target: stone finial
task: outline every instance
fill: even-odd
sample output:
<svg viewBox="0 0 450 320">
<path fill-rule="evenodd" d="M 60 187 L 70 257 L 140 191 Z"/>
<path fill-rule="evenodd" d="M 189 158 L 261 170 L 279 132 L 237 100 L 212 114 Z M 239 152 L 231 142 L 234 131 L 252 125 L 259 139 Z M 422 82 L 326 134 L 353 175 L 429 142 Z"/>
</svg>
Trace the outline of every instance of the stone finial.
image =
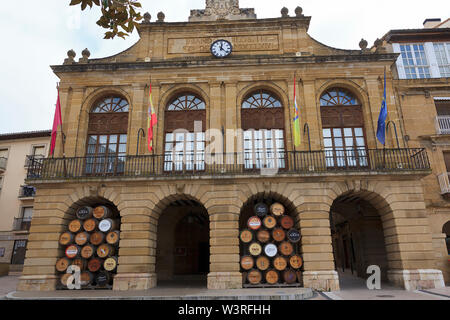
<svg viewBox="0 0 450 320">
<path fill-rule="evenodd" d="M 281 10 L 281 14 L 283 18 L 289 17 L 289 9 L 285 7 L 284 6 Z"/>
<path fill-rule="evenodd" d="M 156 21 L 159 22 L 164 22 L 165 16 L 166 15 L 162 12 L 159 12 L 157 15 L 158 20 Z"/>
<path fill-rule="evenodd" d="M 303 10 L 299 5 L 295 10 L 296 17 L 302 17 L 303 15 Z"/>
<path fill-rule="evenodd" d="M 82 58 L 79 59 L 79 62 L 82 63 L 88 63 L 89 58 L 91 54 L 89 50 L 87 48 L 82 51 Z"/>
<path fill-rule="evenodd" d="M 75 59 L 76 55 L 76 54 L 74 50 L 72 49 L 67 52 L 68 59 L 67 57 L 64 61 L 64 64 L 71 64 L 75 63 L 74 57 Z"/>
<path fill-rule="evenodd" d="M 144 18 L 144 22 L 142 22 L 146 24 L 150 23 L 151 19 L 151 16 L 149 12 L 146 12 L 143 17 Z"/>
<path fill-rule="evenodd" d="M 382 46 L 382 41 L 378 38 L 377 38 L 374 43 L 374 45 L 377 49 L 378 48 Z"/>
<path fill-rule="evenodd" d="M 368 43 L 365 39 L 361 39 L 360 44 L 359 42 L 359 46 L 361 49 L 363 51 L 367 49 Z"/>
</svg>

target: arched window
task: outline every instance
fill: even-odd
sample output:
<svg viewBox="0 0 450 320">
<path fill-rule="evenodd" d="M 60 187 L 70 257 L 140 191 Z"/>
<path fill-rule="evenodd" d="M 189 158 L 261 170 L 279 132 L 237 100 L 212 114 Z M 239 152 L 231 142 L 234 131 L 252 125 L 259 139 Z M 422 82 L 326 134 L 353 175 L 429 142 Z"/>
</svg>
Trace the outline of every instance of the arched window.
<svg viewBox="0 0 450 320">
<path fill-rule="evenodd" d="M 368 158 L 366 148 L 364 122 L 362 110 L 360 102 L 352 93 L 345 89 L 339 88 L 331 88 L 324 93 L 320 99 L 324 142 L 327 166 L 336 168 L 359 167 L 368 167 Z"/>
<path fill-rule="evenodd" d="M 89 115 L 89 121 L 87 147 L 86 173 L 94 175 L 112 174 L 120 174 L 124 172 L 124 168 L 126 153 L 129 104 L 127 100 L 121 97 L 115 96 L 108 96 L 97 101 L 93 106 Z"/>
<path fill-rule="evenodd" d="M 164 171 L 203 171 L 205 168 L 205 139 L 206 117 L 206 105 L 202 98 L 195 94 L 189 92 L 180 94 L 176 97 L 167 105 L 165 113 L 165 144 Z M 195 130 L 201 126 L 201 130 L 197 131 Z"/>
<path fill-rule="evenodd" d="M 275 95 L 265 90 L 257 90 L 246 96 L 242 103 L 241 114 L 242 128 L 244 131 L 244 156 L 246 169 L 276 168 L 281 169 L 285 168 L 284 124 L 284 111 L 283 106 L 279 98 Z"/>
</svg>

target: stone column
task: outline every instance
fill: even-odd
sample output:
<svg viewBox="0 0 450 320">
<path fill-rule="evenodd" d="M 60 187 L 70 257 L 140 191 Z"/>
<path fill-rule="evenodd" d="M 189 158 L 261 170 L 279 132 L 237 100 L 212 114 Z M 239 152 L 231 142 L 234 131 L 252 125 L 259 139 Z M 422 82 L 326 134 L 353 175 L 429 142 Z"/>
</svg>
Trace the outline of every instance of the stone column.
<svg viewBox="0 0 450 320">
<path fill-rule="evenodd" d="M 335 269 L 329 215 L 329 206 L 325 198 L 321 196 L 310 195 L 303 197 L 303 203 L 297 206 L 297 210 L 299 217 L 299 225 L 302 236 L 301 249 L 304 261 L 304 271 L 303 276 L 304 286 L 310 288 L 321 291 L 339 291 L 339 278 Z M 314 189 L 307 192 L 314 193 Z M 321 191 L 316 190 L 317 194 Z"/>
<path fill-rule="evenodd" d="M 237 289 L 242 288 L 242 275 L 240 271 L 239 240 L 239 214 L 233 212 L 232 208 L 225 206 L 216 206 L 207 210 L 210 215 L 210 272 L 208 275 L 208 289 Z"/>
<path fill-rule="evenodd" d="M 51 291 L 55 290 L 60 277 L 56 275 L 55 265 L 59 257 L 63 254 L 58 242 L 60 234 L 66 230 L 70 215 L 66 213 L 68 207 L 65 203 L 67 190 L 61 189 L 48 189 L 38 188 L 34 203 L 33 217 L 28 240 L 26 255 L 22 276 L 19 279 L 17 291 Z"/>
<path fill-rule="evenodd" d="M 157 286 L 156 270 L 157 220 L 146 207 L 135 207 L 120 210 L 122 218 L 121 223 L 121 228 L 119 256 L 119 264 L 117 274 L 114 279 L 113 290 L 120 291 L 135 291 L 146 290 Z M 135 203 L 141 201 L 138 199 L 134 199 Z"/>
</svg>

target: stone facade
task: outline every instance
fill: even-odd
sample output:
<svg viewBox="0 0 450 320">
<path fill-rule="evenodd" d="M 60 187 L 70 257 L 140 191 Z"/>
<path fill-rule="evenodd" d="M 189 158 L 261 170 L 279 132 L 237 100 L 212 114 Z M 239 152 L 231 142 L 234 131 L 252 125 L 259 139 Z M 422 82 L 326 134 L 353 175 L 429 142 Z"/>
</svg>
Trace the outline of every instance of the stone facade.
<svg viewBox="0 0 450 320">
<path fill-rule="evenodd" d="M 92 199 L 107 199 L 119 209 L 122 221 L 118 273 L 114 280 L 114 290 L 142 290 L 157 286 L 158 227 L 161 217 L 172 203 L 179 201 L 194 201 L 206 209 L 209 220 L 210 246 L 208 289 L 242 288 L 242 275 L 240 271 L 239 220 L 243 206 L 256 196 L 270 197 L 291 207 L 302 236 L 301 253 L 304 260 L 303 282 L 306 287 L 327 291 L 339 289 L 339 279 L 335 264 L 330 225 L 330 211 L 335 200 L 343 196 L 352 196 L 365 201 L 375 208 L 381 218 L 388 266 L 393 282 L 408 289 L 439 287 L 443 285 L 436 262 L 429 216 L 427 209 L 429 170 L 379 172 L 372 170 L 357 172 L 313 172 L 308 173 L 281 173 L 269 177 L 253 174 L 208 175 L 144 177 L 102 177 L 34 179 L 37 190 L 35 209 L 24 270 L 18 290 L 55 290 L 55 263 L 62 253 L 57 240 L 80 205 L 91 204 Z M 361 101 L 367 135 L 367 148 L 377 149 L 376 126 L 383 95 L 383 72 L 398 58 L 395 54 L 334 49 L 318 43 L 307 34 L 311 17 L 299 16 L 274 19 L 180 23 L 145 23 L 139 29 L 141 40 L 131 48 L 113 57 L 91 60 L 82 64 L 74 63 L 52 67 L 61 80 L 60 87 L 64 130 L 66 137 L 65 153 L 67 158 L 85 156 L 89 115 L 90 110 L 97 99 L 112 93 L 125 98 L 130 104 L 127 155 L 150 156 L 144 147 L 137 149 L 139 128 L 146 128 L 149 90 L 151 83 L 153 102 L 159 120 L 154 141 L 155 154 L 164 154 L 164 136 L 165 108 L 178 93 L 189 91 L 201 97 L 206 105 L 206 129 L 235 130 L 241 128 L 241 103 L 247 95 L 258 88 L 276 93 L 283 105 L 285 114 L 285 143 L 287 151 L 324 150 L 319 98 L 326 89 L 337 86 L 349 90 Z M 311 142 L 309 147 L 305 136 L 300 147 L 293 147 L 291 117 L 294 112 L 294 76 L 300 81 L 297 93 L 301 116 L 301 127 L 308 123 Z M 397 83 L 389 72 L 387 77 L 389 118 L 399 122 L 406 113 L 400 111 L 404 102 L 397 97 Z M 230 57 L 220 60 L 210 56 L 209 47 L 212 41 L 223 38 L 232 42 L 236 49 Z M 56 156 L 62 156 L 61 139 L 57 139 Z M 394 134 L 390 132 L 387 139 L 390 146 L 394 143 Z M 406 132 L 415 131 L 415 127 L 405 127 Z"/>
</svg>

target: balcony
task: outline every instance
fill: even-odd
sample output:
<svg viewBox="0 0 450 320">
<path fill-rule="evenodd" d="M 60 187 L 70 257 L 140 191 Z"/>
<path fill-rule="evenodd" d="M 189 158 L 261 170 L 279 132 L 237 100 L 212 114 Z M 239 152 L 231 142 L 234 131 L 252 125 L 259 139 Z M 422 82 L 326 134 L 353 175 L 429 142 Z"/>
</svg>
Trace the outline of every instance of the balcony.
<svg viewBox="0 0 450 320">
<path fill-rule="evenodd" d="M 449 180 L 450 173 L 443 173 L 438 176 L 438 178 L 441 190 L 441 195 L 446 195 L 450 194 L 450 178 Z"/>
<path fill-rule="evenodd" d="M 34 198 L 36 191 L 35 187 L 26 185 L 20 187 L 19 195 L 19 199 L 23 199 L 22 200 L 26 199 L 30 199 Z"/>
<path fill-rule="evenodd" d="M 39 155 L 27 155 L 26 157 L 25 164 L 25 168 L 28 168 L 31 164 L 32 166 L 33 161 L 38 161 L 45 158 L 45 156 Z"/>
<path fill-rule="evenodd" d="M 13 231 L 29 231 L 31 226 L 31 219 L 27 218 L 14 218 Z"/>
<path fill-rule="evenodd" d="M 437 116 L 436 119 L 436 126 L 437 132 L 439 135 L 443 135 L 450 134 L 450 115 L 446 116 Z"/>
<path fill-rule="evenodd" d="M 361 150 L 297 152 L 216 154 L 209 156 L 201 153 L 195 154 L 177 154 L 134 156 L 106 157 L 88 157 L 32 159 L 27 174 L 27 181 L 48 180 L 92 179 L 141 178 L 161 178 L 170 179 L 174 177 L 189 178 L 202 176 L 212 178 L 236 176 L 267 175 L 322 175 L 356 173 L 367 174 L 389 174 L 402 173 L 411 174 L 415 173 L 426 174 L 430 173 L 430 163 L 425 149 L 363 149 Z"/>
<path fill-rule="evenodd" d="M 1 157 L 0 158 L 0 173 L 4 173 L 6 170 L 7 162 L 7 158 Z"/>
</svg>

